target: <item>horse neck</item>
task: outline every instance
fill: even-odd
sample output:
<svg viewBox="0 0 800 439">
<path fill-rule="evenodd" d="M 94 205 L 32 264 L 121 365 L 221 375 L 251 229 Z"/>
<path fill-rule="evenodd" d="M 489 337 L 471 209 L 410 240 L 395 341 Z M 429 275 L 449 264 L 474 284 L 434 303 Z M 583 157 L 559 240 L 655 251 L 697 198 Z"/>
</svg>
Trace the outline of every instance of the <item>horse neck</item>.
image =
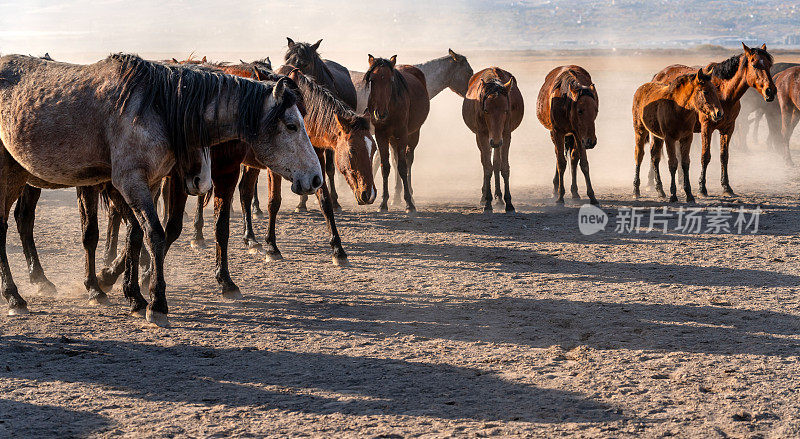
<svg viewBox="0 0 800 439">
<path fill-rule="evenodd" d="M 313 64 L 313 71 L 307 73 L 303 72 L 314 79 L 318 83 L 329 89 L 330 91 L 335 92 L 335 82 L 332 74 L 320 57 L 317 57 Z"/>
<path fill-rule="evenodd" d="M 448 59 L 450 57 L 442 57 L 414 66 L 422 71 L 425 76 L 429 98 L 432 99 L 439 93 L 449 86 L 448 81 L 450 77 L 452 66 Z"/>
<path fill-rule="evenodd" d="M 211 145 L 213 145 L 241 139 L 241 135 L 238 131 L 239 107 L 238 103 L 238 91 L 229 86 L 224 88 L 219 96 L 207 105 L 204 114 L 209 131 Z"/>
<path fill-rule="evenodd" d="M 312 145 L 317 148 L 329 150 L 336 150 L 339 143 L 339 139 L 340 133 L 338 129 L 334 130 L 326 129 L 319 127 L 313 125 L 315 124 L 306 124 L 306 128 Z"/>
<path fill-rule="evenodd" d="M 747 64 L 743 54 L 741 55 L 737 72 L 731 79 L 721 79 L 717 77 L 712 77 L 719 92 L 719 98 L 722 103 L 729 104 L 737 101 L 742 97 L 749 87 L 746 81 L 746 74 Z"/>
</svg>

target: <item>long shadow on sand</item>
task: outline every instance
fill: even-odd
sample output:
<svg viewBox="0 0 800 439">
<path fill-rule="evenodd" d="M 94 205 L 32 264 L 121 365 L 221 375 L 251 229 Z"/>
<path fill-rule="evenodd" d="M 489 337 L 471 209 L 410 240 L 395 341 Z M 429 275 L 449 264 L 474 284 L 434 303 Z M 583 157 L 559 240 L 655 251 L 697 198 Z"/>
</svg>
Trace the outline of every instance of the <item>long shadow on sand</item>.
<svg viewBox="0 0 800 439">
<path fill-rule="evenodd" d="M 361 415 L 419 415 L 451 419 L 494 420 L 518 420 L 534 422 L 585 422 L 621 419 L 617 409 L 590 400 L 577 393 L 539 388 L 503 379 L 481 370 L 438 364 L 329 354 L 249 349 L 219 349 L 181 345 L 169 348 L 121 341 L 73 340 L 66 343 L 56 338 L 29 338 L 18 336 L 0 336 L 0 344 L 7 346 L 0 354 L 0 362 L 13 365 L 28 364 L 30 368 L 14 367 L 5 376 L 38 380 L 96 384 L 130 396 L 147 400 L 274 409 L 319 414 L 339 413 Z M 61 429 L 57 418 L 52 421 L 42 420 L 42 428 Z M 340 401 L 330 393 L 343 395 L 353 401 Z"/>
<path fill-rule="evenodd" d="M 69 437 L 85 437 L 93 433 L 96 434 L 107 429 L 111 423 L 103 416 L 87 411 L 70 410 L 65 408 L 48 405 L 33 404 L 0 398 L 0 437 L 7 438 Z"/>
</svg>

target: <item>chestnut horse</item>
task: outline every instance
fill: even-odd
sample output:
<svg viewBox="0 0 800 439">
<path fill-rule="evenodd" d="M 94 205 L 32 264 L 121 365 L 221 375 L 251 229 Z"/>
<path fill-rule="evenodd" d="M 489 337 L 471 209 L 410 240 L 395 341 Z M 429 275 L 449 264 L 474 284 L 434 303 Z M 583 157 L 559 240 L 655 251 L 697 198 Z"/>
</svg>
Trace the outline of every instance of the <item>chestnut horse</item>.
<svg viewBox="0 0 800 439">
<path fill-rule="evenodd" d="M 766 102 L 775 99 L 776 89 L 770 70 L 773 64 L 773 58 L 767 51 L 766 45 L 752 49 L 742 43 L 744 53 L 732 57 L 720 63 L 712 63 L 713 70 L 712 81 L 717 90 L 724 114 L 721 120 L 715 121 L 703 114 L 698 114 L 693 131 L 701 133 L 702 148 L 699 190 L 703 196 L 707 196 L 706 181 L 706 170 L 711 158 L 710 151 L 711 134 L 715 130 L 720 131 L 721 184 L 726 195 L 734 196 L 734 193 L 729 183 L 728 169 L 729 145 L 740 109 L 739 101 L 749 87 L 755 88 L 763 97 Z M 668 82 L 684 74 L 696 73 L 699 69 L 681 65 L 672 65 L 657 73 L 652 80 L 660 82 Z"/>
<path fill-rule="evenodd" d="M 406 212 L 411 213 L 416 211 L 410 190 L 411 169 L 414 157 L 414 151 L 419 141 L 420 129 L 428 115 L 430 106 L 425 77 L 418 68 L 408 65 L 396 66 L 396 54 L 389 59 L 378 58 L 368 55 L 369 67 L 363 79 L 370 89 L 367 105 L 370 120 L 375 129 L 375 136 L 380 154 L 383 180 L 383 195 L 380 211 L 388 211 L 388 179 L 390 170 L 389 151 L 390 145 L 397 158 L 397 170 L 403 183 Z"/>
<path fill-rule="evenodd" d="M 598 113 L 599 98 L 589 73 L 582 67 L 575 65 L 556 67 L 547 75 L 538 96 L 537 105 L 537 116 L 541 124 L 550 131 L 551 138 L 555 146 L 557 165 L 554 181 L 554 196 L 558 197 L 556 203 L 564 204 L 564 175 L 566 168 L 566 153 L 571 155 L 572 184 L 571 189 L 572 198 L 580 198 L 577 188 L 576 171 L 579 162 L 586 181 L 587 191 L 591 204 L 598 204 L 591 183 L 586 150 L 596 147 L 595 120 Z"/>
<path fill-rule="evenodd" d="M 494 172 L 495 179 L 495 196 L 498 200 L 503 199 L 506 213 L 515 211 L 512 204 L 509 183 L 510 166 L 508 157 L 511 141 L 511 132 L 520 125 L 524 112 L 524 104 L 522 95 L 512 74 L 498 67 L 491 67 L 480 71 L 472 76 L 462 106 L 462 117 L 467 126 L 476 136 L 476 141 L 480 152 L 484 175 L 481 201 L 484 205 L 484 212 L 492 211 L 491 177 Z M 500 186 L 500 173 L 504 178 L 505 192 L 504 196 Z"/>
<path fill-rule="evenodd" d="M 644 153 L 644 146 L 652 134 L 651 156 L 656 182 L 656 188 L 661 196 L 665 197 L 658 169 L 662 147 L 662 143 L 666 143 L 671 177 L 671 202 L 677 202 L 675 174 L 677 170 L 678 160 L 675 144 L 679 141 L 681 163 L 684 175 L 689 175 L 689 154 L 693 135 L 694 121 L 698 113 L 715 122 L 723 118 L 723 110 L 715 87 L 709 75 L 701 69 L 694 74 L 684 74 L 667 83 L 653 81 L 640 86 L 634 94 L 632 113 L 635 138 L 635 160 L 634 195 L 638 198 L 640 194 L 640 168 Z M 684 177 L 683 181 L 687 202 L 694 202 L 689 179 Z"/>
<path fill-rule="evenodd" d="M 317 150 L 321 163 L 332 160 L 336 167 L 345 178 L 352 189 L 359 205 L 371 204 L 375 200 L 377 192 L 374 184 L 371 168 L 372 157 L 376 150 L 368 120 L 354 111 L 330 92 L 297 69 L 290 66 L 283 66 L 277 71 L 286 74 L 298 84 L 308 112 L 305 117 L 306 124 L 312 143 Z M 277 214 L 281 203 L 281 178 L 279 174 L 268 170 L 269 192 L 268 211 L 269 215 L 266 256 L 268 260 L 280 260 L 282 256 L 276 244 L 275 226 Z M 244 215 L 244 241 L 250 248 L 258 246 L 252 227 L 252 217 L 249 207 L 253 191 L 248 189 L 255 186 L 258 177 L 257 166 L 246 160 L 240 188 L 241 203 Z M 331 235 L 330 245 L 333 249 L 333 263 L 337 265 L 347 265 L 347 258 L 335 225 L 332 203 L 327 202 L 328 196 L 324 187 L 316 192 Z"/>
<path fill-rule="evenodd" d="M 787 163 L 792 164 L 791 156 L 789 148 L 789 143 L 794 129 L 800 119 L 800 66 L 795 66 L 787 69 L 777 74 L 774 79 L 777 90 L 778 108 L 767 113 L 770 126 L 770 136 L 781 149 Z"/>
</svg>

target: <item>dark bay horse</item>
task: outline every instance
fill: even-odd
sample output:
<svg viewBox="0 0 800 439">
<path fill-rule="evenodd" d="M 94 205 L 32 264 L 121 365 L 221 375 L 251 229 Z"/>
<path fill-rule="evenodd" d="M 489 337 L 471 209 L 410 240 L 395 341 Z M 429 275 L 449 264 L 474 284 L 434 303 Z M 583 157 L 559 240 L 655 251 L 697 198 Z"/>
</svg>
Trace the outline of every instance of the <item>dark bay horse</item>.
<svg viewBox="0 0 800 439">
<path fill-rule="evenodd" d="M 294 181 L 294 189 L 301 193 L 313 191 L 322 183 L 321 171 L 305 131 L 287 129 L 284 123 L 302 122 L 291 92 L 286 92 L 283 83 L 265 84 L 241 79 L 200 68 L 172 66 L 146 61 L 136 56 L 118 54 L 92 65 L 84 66 L 50 62 L 16 55 L 0 57 L 0 132 L 6 154 L 0 167 L 0 188 L 6 202 L 0 237 L 4 296 L 9 303 L 11 314 L 25 313 L 27 308 L 11 278 L 4 247 L 8 212 L 26 181 L 38 186 L 90 186 L 111 181 L 120 194 L 120 202 L 126 206 L 130 227 L 143 232 L 153 262 L 155 281 L 150 284 L 151 302 L 149 306 L 139 291 L 138 279 L 125 283 L 123 290 L 132 305 L 132 314 L 145 314 L 148 321 L 161 325 L 167 325 L 167 306 L 163 273 L 165 237 L 157 216 L 151 191 L 171 171 L 188 192 L 197 193 L 210 184 L 187 172 L 187 166 L 203 161 L 195 158 L 209 147 L 233 139 L 246 139 L 261 160 L 279 167 Z"/>
<path fill-rule="evenodd" d="M 644 153 L 644 146 L 652 135 L 651 154 L 656 181 L 656 188 L 661 197 L 665 197 L 658 169 L 662 146 L 666 143 L 671 179 L 671 202 L 677 202 L 676 187 L 676 174 L 678 163 L 678 155 L 675 144 L 680 142 L 680 157 L 684 175 L 688 175 L 690 151 L 696 115 L 701 114 L 713 121 L 720 121 L 723 117 L 723 110 L 715 87 L 709 75 L 701 69 L 693 74 L 684 74 L 667 83 L 653 81 L 640 86 L 634 94 L 632 113 L 635 138 L 635 160 L 634 195 L 638 198 L 640 194 L 640 168 Z M 688 202 L 694 202 L 689 179 L 683 178 L 684 189 Z"/>
<path fill-rule="evenodd" d="M 469 81 L 469 86 L 462 105 L 462 116 L 467 126 L 476 136 L 477 145 L 480 151 L 484 174 L 481 201 L 484 205 L 484 212 L 492 211 L 491 176 L 495 174 L 495 192 L 497 199 L 503 199 L 506 213 L 515 211 L 512 204 L 509 183 L 510 168 L 508 156 L 511 142 L 511 132 L 519 126 L 524 114 L 524 105 L 523 98 L 513 75 L 498 67 L 490 67 L 475 74 Z M 504 178 L 505 196 L 500 187 L 500 173 Z"/>
<path fill-rule="evenodd" d="M 411 172 L 414 156 L 414 151 L 419 141 L 420 129 L 427 117 L 430 106 L 424 74 L 414 66 L 406 65 L 396 66 L 396 55 L 388 59 L 378 58 L 368 55 L 369 67 L 364 77 L 363 81 L 369 85 L 370 92 L 367 104 L 367 110 L 371 122 L 375 129 L 375 136 L 380 154 L 383 179 L 383 196 L 380 210 L 384 211 L 388 210 L 389 146 L 397 157 L 397 170 L 403 183 L 406 212 L 416 212 L 410 189 Z"/>
<path fill-rule="evenodd" d="M 740 99 L 749 87 L 753 87 L 761 94 L 765 101 L 771 101 L 775 98 L 776 90 L 770 70 L 773 64 L 773 58 L 767 51 L 766 45 L 756 48 L 750 48 L 743 43 L 743 53 L 718 63 L 712 63 L 713 71 L 712 80 L 717 90 L 724 114 L 722 120 L 714 121 L 699 113 L 695 126 L 695 132 L 701 134 L 702 149 L 701 162 L 701 174 L 699 184 L 699 191 L 703 196 L 707 196 L 706 179 L 706 172 L 710 159 L 710 143 L 712 131 L 719 130 L 720 136 L 721 184 L 726 195 L 733 196 L 734 193 L 729 183 L 728 169 L 729 145 L 740 109 Z M 657 73 L 652 80 L 662 82 L 669 82 L 681 75 L 689 73 L 696 73 L 699 69 L 681 65 L 672 65 Z"/>
<path fill-rule="evenodd" d="M 770 136 L 775 144 L 780 147 L 785 159 L 787 163 L 792 164 L 791 155 L 789 145 L 792 134 L 800 118 L 800 66 L 795 66 L 782 71 L 776 75 L 774 79 L 777 90 L 777 96 L 778 104 L 777 108 L 767 112 L 767 116 L 770 127 Z"/>
<path fill-rule="evenodd" d="M 586 182 L 588 196 L 592 204 L 598 204 L 591 183 L 586 150 L 596 147 L 595 120 L 598 113 L 599 98 L 594 84 L 589 73 L 582 67 L 575 65 L 556 67 L 547 75 L 539 93 L 537 103 L 537 116 L 541 124 L 550 131 L 551 139 L 555 146 L 557 165 L 554 180 L 554 196 L 557 196 L 557 203 L 564 204 L 564 175 L 566 168 L 566 154 L 570 154 L 572 177 L 571 193 L 573 198 L 580 198 L 577 190 L 576 171 L 579 162 Z"/>
</svg>

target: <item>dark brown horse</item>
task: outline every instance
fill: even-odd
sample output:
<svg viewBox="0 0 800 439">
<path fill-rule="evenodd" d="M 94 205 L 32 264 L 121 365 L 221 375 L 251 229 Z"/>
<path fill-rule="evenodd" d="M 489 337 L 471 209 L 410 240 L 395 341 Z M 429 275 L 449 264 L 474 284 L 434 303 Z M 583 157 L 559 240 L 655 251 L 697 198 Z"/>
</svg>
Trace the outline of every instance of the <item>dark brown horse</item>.
<svg viewBox="0 0 800 439">
<path fill-rule="evenodd" d="M 512 204 L 509 183 L 510 166 L 509 161 L 509 152 L 511 141 L 511 132 L 519 126 L 524 114 L 524 102 L 514 76 L 499 67 L 490 67 L 472 75 L 462 106 L 462 116 L 467 126 L 476 136 L 477 145 L 480 151 L 484 174 L 481 199 L 486 213 L 492 210 L 491 176 L 495 175 L 495 197 L 504 201 L 506 213 L 515 211 Z M 503 177 L 505 188 L 504 196 L 500 186 L 500 173 Z"/>
<path fill-rule="evenodd" d="M 566 153 L 571 155 L 572 184 L 571 193 L 573 198 L 580 198 L 577 188 L 576 171 L 579 162 L 586 182 L 588 196 L 592 204 L 598 204 L 591 183 L 586 150 L 596 147 L 595 120 L 598 113 L 599 98 L 590 74 L 582 67 L 575 65 L 556 67 L 546 77 L 538 96 L 537 105 L 537 116 L 541 124 L 550 131 L 551 139 L 555 146 L 557 165 L 554 181 L 554 196 L 557 196 L 557 203 L 564 204 L 564 175 L 566 168 Z"/>
<path fill-rule="evenodd" d="M 770 127 L 770 136 L 774 142 L 780 149 L 787 163 L 792 164 L 791 154 L 789 148 L 789 142 L 793 132 L 800 118 L 800 66 L 795 66 L 787 69 L 777 74 L 774 79 L 777 90 L 778 107 L 767 112 L 767 117 Z"/>
<path fill-rule="evenodd" d="M 430 106 L 424 74 L 416 67 L 408 65 L 396 66 L 396 55 L 388 59 L 378 58 L 368 55 L 369 67 L 363 80 L 371 87 L 366 108 L 375 129 L 375 136 L 380 154 L 383 179 L 383 196 L 380 208 L 382 212 L 388 210 L 388 179 L 390 171 L 389 150 L 390 145 L 397 158 L 397 170 L 403 183 L 406 212 L 416 212 L 410 189 L 411 169 L 414 157 L 414 151 L 419 141 L 420 129 L 428 115 Z"/>
<path fill-rule="evenodd" d="M 724 114 L 723 118 L 718 121 L 711 120 L 707 115 L 699 114 L 693 131 L 701 133 L 702 149 L 699 191 L 703 196 L 707 196 L 706 179 L 706 172 L 710 159 L 710 142 L 713 131 L 718 130 L 720 134 L 721 184 L 726 195 L 735 195 L 729 183 L 728 169 L 729 145 L 740 109 L 740 99 L 750 86 L 755 88 L 767 102 L 775 98 L 776 90 L 770 70 L 773 64 L 773 58 L 767 51 L 766 45 L 752 49 L 742 43 L 744 53 L 732 57 L 722 62 L 709 64 L 713 69 L 712 81 L 717 90 Z M 695 74 L 699 69 L 681 65 L 672 65 L 662 70 L 654 76 L 653 81 L 669 82 L 682 75 L 690 73 Z"/>
<path fill-rule="evenodd" d="M 640 168 L 644 153 L 644 146 L 652 135 L 651 154 L 656 181 L 656 188 L 661 197 L 665 197 L 658 169 L 662 145 L 666 143 L 671 177 L 671 202 L 677 201 L 676 188 L 676 174 L 678 163 L 676 142 L 680 142 L 680 151 L 681 163 L 684 175 L 689 175 L 689 160 L 694 124 L 698 113 L 714 121 L 723 119 L 723 110 L 710 76 L 701 69 L 693 74 L 682 75 L 668 83 L 650 82 L 639 87 L 634 95 L 632 112 L 635 137 L 635 160 L 634 195 L 638 198 L 640 194 Z M 688 202 L 694 202 L 689 179 L 683 178 L 684 189 Z"/>
</svg>

